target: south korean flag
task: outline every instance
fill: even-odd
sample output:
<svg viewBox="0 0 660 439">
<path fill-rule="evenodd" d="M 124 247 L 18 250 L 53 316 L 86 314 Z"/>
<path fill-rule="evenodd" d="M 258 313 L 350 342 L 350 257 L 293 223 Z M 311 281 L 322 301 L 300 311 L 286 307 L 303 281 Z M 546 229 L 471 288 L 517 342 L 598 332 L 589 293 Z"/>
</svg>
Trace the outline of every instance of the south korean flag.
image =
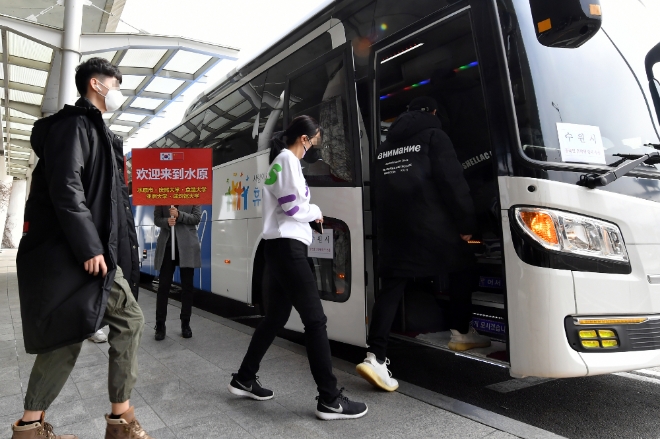
<svg viewBox="0 0 660 439">
<path fill-rule="evenodd" d="M 173 153 L 169 152 L 170 153 L 160 153 L 160 160 L 163 161 L 172 161 L 173 159 Z"/>
</svg>

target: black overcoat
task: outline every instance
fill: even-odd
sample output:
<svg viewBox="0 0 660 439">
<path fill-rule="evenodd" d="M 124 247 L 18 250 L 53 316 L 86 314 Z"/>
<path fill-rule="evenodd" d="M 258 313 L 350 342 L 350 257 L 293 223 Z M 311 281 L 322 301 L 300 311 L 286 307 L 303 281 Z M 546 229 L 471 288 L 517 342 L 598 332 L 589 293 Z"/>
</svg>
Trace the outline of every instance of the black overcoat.
<svg viewBox="0 0 660 439">
<path fill-rule="evenodd" d="M 105 125 L 101 112 L 86 99 L 82 98 L 73 106 L 67 106 L 56 114 L 35 122 L 31 137 L 31 144 L 39 160 L 33 172 L 29 197 L 26 203 L 24 233 L 17 253 L 17 271 L 25 349 L 31 354 L 48 352 L 64 346 L 83 341 L 100 327 L 118 264 L 136 295 L 139 278 L 137 239 L 123 174 L 121 142 Z M 109 272 L 105 278 L 88 274 L 83 268 L 84 262 L 100 254 L 104 255 Z"/>
<path fill-rule="evenodd" d="M 459 236 L 475 234 L 477 228 L 473 201 L 459 161 L 449 138 L 441 128 L 440 120 L 430 112 L 412 111 L 400 115 L 389 128 L 386 140 L 377 150 L 376 180 L 377 229 L 380 275 L 387 277 L 426 277 L 441 275 L 461 268 L 473 262 L 474 257 L 467 244 Z"/>
</svg>

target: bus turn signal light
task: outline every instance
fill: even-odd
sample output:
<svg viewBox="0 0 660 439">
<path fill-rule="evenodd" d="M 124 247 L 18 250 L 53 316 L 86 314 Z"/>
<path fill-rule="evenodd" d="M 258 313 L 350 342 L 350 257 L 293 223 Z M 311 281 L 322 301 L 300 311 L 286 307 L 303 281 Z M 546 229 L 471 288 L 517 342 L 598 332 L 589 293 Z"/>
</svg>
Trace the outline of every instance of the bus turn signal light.
<svg viewBox="0 0 660 439">
<path fill-rule="evenodd" d="M 554 245 L 558 245 L 559 243 L 554 221 L 550 215 L 544 212 L 534 211 L 520 211 L 519 214 L 523 222 L 537 237 L 549 244 Z"/>
<path fill-rule="evenodd" d="M 536 207 L 514 207 L 513 211 L 516 223 L 524 233 L 546 249 L 573 255 L 613 261 L 629 265 L 629 260 L 621 231 L 617 225 L 609 222 L 577 214 L 551 209 Z"/>
<path fill-rule="evenodd" d="M 600 345 L 598 341 L 596 340 L 584 340 L 580 343 L 582 343 L 583 347 L 592 349 L 593 348 L 600 348 Z"/>
<path fill-rule="evenodd" d="M 638 318 L 622 318 L 588 319 L 583 319 L 577 318 L 577 325 L 608 325 L 637 324 L 642 323 L 647 321 L 648 319 L 644 317 Z"/>
</svg>

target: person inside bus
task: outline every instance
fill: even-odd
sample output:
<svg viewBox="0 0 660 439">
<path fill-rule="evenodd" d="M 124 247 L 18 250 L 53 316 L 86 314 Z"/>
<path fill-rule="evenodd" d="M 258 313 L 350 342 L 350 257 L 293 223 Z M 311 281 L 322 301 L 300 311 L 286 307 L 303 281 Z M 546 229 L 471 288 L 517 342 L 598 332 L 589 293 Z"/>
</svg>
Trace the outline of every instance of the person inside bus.
<svg viewBox="0 0 660 439">
<path fill-rule="evenodd" d="M 366 404 L 349 400 L 337 387 L 337 380 L 333 373 L 330 348 L 326 327 L 327 319 L 324 312 L 314 276 L 308 261 L 308 247 L 312 242 L 312 229 L 309 222 L 323 223 L 323 216 L 318 206 L 310 203 L 310 191 L 303 176 L 300 160 L 320 143 L 322 132 L 317 120 L 305 115 L 295 117 L 286 130 L 275 134 L 270 145 L 270 169 L 266 180 L 263 207 L 263 232 L 266 267 L 264 283 L 264 293 L 268 298 L 264 319 L 255 330 L 247 352 L 237 373 L 233 374 L 228 390 L 233 394 L 259 400 L 273 399 L 274 392 L 261 387 L 257 374 L 262 359 L 276 336 L 278 330 L 284 327 L 294 306 L 304 325 L 308 362 L 319 392 L 316 415 L 319 419 L 329 420 L 359 418 L 366 414 L 368 409 Z"/>
<path fill-rule="evenodd" d="M 379 256 L 379 272 L 383 285 L 373 307 L 368 343 L 369 347 L 366 359 L 355 368 L 359 374 L 373 385 L 388 391 L 394 391 L 399 387 L 387 367 L 389 361 L 386 356 L 389 333 L 407 284 L 415 278 L 426 278 L 447 275 L 450 295 L 450 319 L 451 337 L 448 348 L 457 351 L 489 346 L 490 339 L 479 334 L 471 326 L 471 293 L 476 290 L 478 283 L 475 258 L 467 243 L 477 229 L 473 203 L 461 164 L 458 160 L 451 141 L 442 129 L 442 125 L 436 114 L 438 106 L 434 98 L 419 97 L 412 100 L 407 111 L 399 116 L 390 127 L 386 139 L 377 150 L 376 171 L 376 207 Z"/>
<path fill-rule="evenodd" d="M 181 333 L 183 338 L 192 338 L 190 323 L 194 291 L 193 284 L 194 270 L 201 267 L 201 251 L 196 227 L 201 221 L 201 205 L 190 205 L 188 206 L 156 206 L 154 214 L 154 224 L 162 229 L 158 237 L 155 258 L 155 268 L 160 271 L 157 298 L 155 338 L 158 342 L 166 337 L 166 325 L 168 298 L 176 266 L 178 266 L 182 285 L 181 306 Z M 171 228 L 174 227 L 175 243 L 175 253 L 173 258 L 171 250 L 172 246 L 171 235 Z"/>
</svg>

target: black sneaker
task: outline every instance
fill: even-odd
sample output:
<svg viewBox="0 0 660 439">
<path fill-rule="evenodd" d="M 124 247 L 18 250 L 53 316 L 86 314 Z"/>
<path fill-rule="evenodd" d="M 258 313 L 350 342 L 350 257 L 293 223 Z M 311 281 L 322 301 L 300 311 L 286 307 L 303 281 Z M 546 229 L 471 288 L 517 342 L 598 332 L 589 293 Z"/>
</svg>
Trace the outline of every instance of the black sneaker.
<svg viewBox="0 0 660 439">
<path fill-rule="evenodd" d="M 166 329 L 165 322 L 156 322 L 155 331 L 155 340 L 160 341 L 164 340 L 164 339 L 166 335 Z"/>
<path fill-rule="evenodd" d="M 318 395 L 316 398 L 318 402 L 316 412 L 317 419 L 325 420 L 356 419 L 367 414 L 368 408 L 366 404 L 359 402 L 350 401 L 347 397 L 343 395 L 344 388 L 343 387 L 335 400 L 330 403 L 323 401 Z"/>
<path fill-rule="evenodd" d="M 191 338 L 192 336 L 192 332 L 191 328 L 189 324 L 189 320 L 182 320 L 181 324 L 182 336 L 184 338 Z"/>
<path fill-rule="evenodd" d="M 228 386 L 229 392 L 235 395 L 244 396 L 261 401 L 272 399 L 274 396 L 274 392 L 270 390 L 262 388 L 257 376 L 254 380 L 248 381 L 244 383 L 239 382 L 236 378 L 236 374 L 232 374 L 233 379 Z"/>
</svg>

